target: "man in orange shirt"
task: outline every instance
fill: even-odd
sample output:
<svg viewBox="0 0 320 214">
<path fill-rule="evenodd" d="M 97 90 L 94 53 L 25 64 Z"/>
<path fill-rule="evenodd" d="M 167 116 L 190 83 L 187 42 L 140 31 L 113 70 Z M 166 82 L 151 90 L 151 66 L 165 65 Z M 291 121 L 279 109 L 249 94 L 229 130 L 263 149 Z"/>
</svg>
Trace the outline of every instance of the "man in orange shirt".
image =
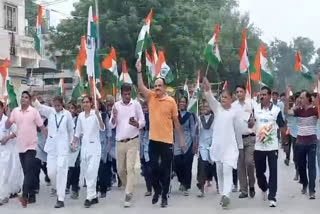
<svg viewBox="0 0 320 214">
<path fill-rule="evenodd" d="M 172 166 L 173 154 L 173 124 L 178 133 L 179 144 L 182 150 L 184 149 L 184 143 L 182 137 L 181 127 L 179 122 L 176 101 L 165 93 L 165 83 L 164 79 L 159 78 L 155 81 L 154 88 L 154 92 L 146 87 L 143 82 L 141 67 L 141 61 L 138 60 L 136 66 L 138 74 L 138 83 L 139 89 L 147 100 L 149 108 L 150 129 L 149 134 L 149 153 L 152 171 L 152 185 L 154 189 L 154 195 L 152 199 L 152 204 L 156 204 L 158 202 L 160 194 L 162 198 L 161 207 L 165 207 L 168 205 L 167 201 L 170 182 L 170 174 Z"/>
</svg>

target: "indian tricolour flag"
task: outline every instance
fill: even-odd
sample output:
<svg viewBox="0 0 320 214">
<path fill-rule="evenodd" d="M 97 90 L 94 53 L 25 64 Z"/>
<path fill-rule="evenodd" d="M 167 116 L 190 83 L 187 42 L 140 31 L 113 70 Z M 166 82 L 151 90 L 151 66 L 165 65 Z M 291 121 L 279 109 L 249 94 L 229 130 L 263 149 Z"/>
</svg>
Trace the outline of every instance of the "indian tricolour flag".
<svg viewBox="0 0 320 214">
<path fill-rule="evenodd" d="M 263 42 L 262 41 L 255 59 L 254 66 L 254 72 L 251 72 L 250 74 L 250 78 L 252 81 L 261 82 L 261 84 L 269 87 L 270 88 L 274 87 L 273 86 L 273 76 L 271 70 L 269 66 L 267 54 L 266 50 L 265 50 Z"/>
<path fill-rule="evenodd" d="M 246 29 L 244 29 L 242 33 L 242 41 L 240 50 L 239 54 L 240 58 L 240 73 L 244 73 L 248 70 L 249 66 L 248 49 L 247 44 L 246 33 Z"/>
<path fill-rule="evenodd" d="M 139 34 L 136 46 L 136 50 L 135 53 L 136 57 L 140 60 L 142 55 L 142 52 L 146 49 L 145 45 L 146 41 L 146 36 L 149 36 L 150 32 L 150 26 L 152 18 L 153 10 L 151 9 L 145 21 L 145 23 L 142 28 Z"/>
<path fill-rule="evenodd" d="M 173 76 L 172 72 L 170 68 L 166 63 L 166 59 L 165 58 L 164 53 L 163 51 L 159 51 L 158 59 L 156 64 L 155 75 L 156 78 L 161 78 L 165 79 L 166 83 L 168 83 L 172 82 L 174 77 Z"/>
<path fill-rule="evenodd" d="M 201 97 L 200 82 L 200 70 L 198 70 L 197 73 L 197 79 L 193 94 L 189 102 L 187 109 L 189 111 L 196 114 L 198 113 L 198 101 L 199 101 Z"/>
<path fill-rule="evenodd" d="M 158 60 L 157 52 L 156 49 L 155 44 L 152 44 L 152 55 L 150 56 L 146 49 L 146 52 L 145 50 L 146 58 L 146 72 L 148 80 L 149 85 L 151 85 L 153 82 L 155 78 L 156 68 L 156 64 Z"/>
<path fill-rule="evenodd" d="M 190 99 L 190 97 L 188 85 L 188 80 L 186 79 L 183 90 L 184 92 L 184 96 L 186 96 L 189 101 Z"/>
<path fill-rule="evenodd" d="M 213 36 L 208 43 L 205 49 L 204 55 L 205 59 L 207 59 L 209 64 L 214 68 L 217 69 L 219 64 L 221 61 L 220 53 L 219 50 L 218 45 L 219 29 L 220 31 L 219 23 L 218 25 L 217 23 L 215 32 Z"/>
<path fill-rule="evenodd" d="M 264 85 L 270 87 L 268 88 L 273 88 L 273 75 L 271 70 L 269 66 L 267 55 L 267 53 L 264 47 L 263 43 L 261 43 L 260 50 L 260 56 L 261 74 L 261 83 Z"/>
<path fill-rule="evenodd" d="M 64 78 L 60 78 L 59 84 L 58 88 L 57 93 L 59 96 L 64 96 L 65 94 L 65 85 Z"/>
<path fill-rule="evenodd" d="M 137 97 L 137 93 L 135 87 L 134 87 L 130 76 L 128 70 L 126 63 L 125 59 L 124 61 L 123 59 L 122 68 L 122 72 L 119 79 L 120 87 L 121 87 L 123 83 L 127 83 L 131 85 L 132 89 L 132 99 L 136 99 Z"/>
<path fill-rule="evenodd" d="M 295 67 L 295 71 L 301 72 L 306 74 L 307 72 L 308 74 L 309 70 L 306 66 L 302 64 L 302 59 L 300 50 L 298 50 L 296 54 L 296 60 Z"/>
<path fill-rule="evenodd" d="M 94 98 L 98 97 L 99 98 L 100 96 L 99 91 L 96 89 L 99 88 L 100 82 L 100 77 L 99 62 L 96 48 L 97 46 L 97 16 L 93 17 L 92 8 L 92 6 L 89 7 L 88 18 L 87 33 L 86 54 L 86 59 L 87 73 L 89 81 L 90 87 L 90 92 L 93 96 Z M 96 98 L 95 101 L 96 103 Z"/>
<path fill-rule="evenodd" d="M 112 47 L 110 52 L 106 57 L 102 63 L 103 68 L 108 70 L 112 73 L 114 78 L 116 78 L 117 82 L 119 80 L 119 76 L 117 68 L 117 61 L 116 54 L 116 50 Z"/>
<path fill-rule="evenodd" d="M 2 100 L 6 106 L 12 109 L 18 106 L 18 103 L 16 98 L 16 94 L 14 90 L 14 88 L 11 82 L 11 80 L 9 76 L 8 69 L 9 62 L 7 58 L 6 58 L 4 63 L 0 68 L 0 74 L 1 89 L 0 100 Z"/>
<path fill-rule="evenodd" d="M 36 28 L 35 45 L 35 49 L 40 56 L 41 54 L 41 42 L 42 32 L 41 34 L 42 21 L 43 9 L 41 5 L 39 5 L 38 10 L 38 16 L 36 18 L 36 24 L 35 22 Z"/>
<path fill-rule="evenodd" d="M 76 59 L 75 72 L 76 79 L 77 83 L 74 88 L 72 92 L 72 98 L 77 99 L 83 95 L 84 90 L 83 79 L 81 76 L 82 67 L 85 65 L 86 61 L 86 40 L 85 36 L 82 36 L 81 39 L 81 44 L 80 48 L 79 53 Z"/>
</svg>

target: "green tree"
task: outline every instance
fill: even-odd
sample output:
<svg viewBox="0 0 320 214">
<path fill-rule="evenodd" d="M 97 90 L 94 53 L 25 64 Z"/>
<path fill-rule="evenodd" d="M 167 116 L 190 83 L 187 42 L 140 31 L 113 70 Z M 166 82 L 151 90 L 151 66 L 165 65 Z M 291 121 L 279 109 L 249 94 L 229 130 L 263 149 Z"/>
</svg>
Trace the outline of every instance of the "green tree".
<svg viewBox="0 0 320 214">
<path fill-rule="evenodd" d="M 232 87 L 240 81 L 244 81 L 245 77 L 242 78 L 239 73 L 239 58 L 238 54 L 241 43 L 241 33 L 243 28 L 247 29 L 249 49 L 249 55 L 255 55 L 260 43 L 259 37 L 260 31 L 254 26 L 250 22 L 248 14 L 242 15 L 237 11 L 237 1 L 233 0 L 140 0 L 134 1 L 122 0 L 99 0 L 99 11 L 100 15 L 99 20 L 101 46 L 99 52 L 101 61 L 109 51 L 111 46 L 116 47 L 118 59 L 118 64 L 121 64 L 122 59 L 126 59 L 128 63 L 129 72 L 135 82 L 137 73 L 134 70 L 135 59 L 134 52 L 137 38 L 146 16 L 152 7 L 154 11 L 153 21 L 151 28 L 151 36 L 158 49 L 165 51 L 167 63 L 175 72 L 177 79 L 176 84 L 180 85 L 184 83 L 185 79 L 193 80 L 196 76 L 196 71 L 199 67 L 204 74 L 207 67 L 207 63 L 203 57 L 203 51 L 206 44 L 212 36 L 216 24 L 219 23 L 221 27 L 219 42 L 222 60 L 222 64 L 216 72 L 210 68 L 209 73 L 210 80 L 216 82 L 216 81 L 228 79 Z M 62 63 L 72 68 L 79 46 L 81 36 L 86 34 L 87 16 L 89 6 L 94 4 L 94 0 L 82 0 L 74 5 L 75 9 L 71 14 L 75 17 L 71 19 L 62 20 L 53 36 L 54 46 L 63 52 Z"/>
</svg>

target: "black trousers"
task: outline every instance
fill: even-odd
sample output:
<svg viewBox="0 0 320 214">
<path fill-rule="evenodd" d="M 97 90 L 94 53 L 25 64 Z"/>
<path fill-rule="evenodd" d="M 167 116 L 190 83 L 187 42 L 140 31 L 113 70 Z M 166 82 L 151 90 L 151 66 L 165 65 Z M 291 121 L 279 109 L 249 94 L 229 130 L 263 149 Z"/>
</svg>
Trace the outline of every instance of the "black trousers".
<svg viewBox="0 0 320 214">
<path fill-rule="evenodd" d="M 24 199 L 33 198 L 35 198 L 35 190 L 37 187 L 37 162 L 35 157 L 36 155 L 36 150 L 28 150 L 24 153 L 19 153 L 19 156 L 23 171 L 24 175 L 24 178 L 22 191 L 22 195 Z"/>
<path fill-rule="evenodd" d="M 80 166 L 75 165 L 77 166 L 73 167 L 69 167 L 68 173 L 67 186 L 66 188 L 68 189 L 72 188 L 70 189 L 74 192 L 78 192 L 80 188 L 79 185 L 80 170 Z"/>
<path fill-rule="evenodd" d="M 143 157 L 141 160 L 140 158 L 142 173 L 145 179 L 147 191 L 150 192 L 152 191 L 152 170 L 150 161 L 148 162 L 147 163 Z"/>
<path fill-rule="evenodd" d="M 271 200 L 276 201 L 277 185 L 277 168 L 278 150 L 266 151 L 260 151 L 256 150 L 254 153 L 254 157 L 256 169 L 256 175 L 258 183 L 259 188 L 264 192 L 265 192 L 269 189 L 268 201 L 269 200 Z M 269 181 L 268 183 L 265 175 L 267 162 L 268 160 L 269 172 Z"/>
<path fill-rule="evenodd" d="M 237 186 L 238 182 L 238 175 L 237 171 L 238 173 L 237 169 L 233 169 L 232 173 L 233 175 L 233 185 L 236 186 Z"/>
<path fill-rule="evenodd" d="M 193 146 L 191 145 L 187 152 L 184 154 L 179 155 L 175 156 L 174 157 L 175 171 L 177 175 L 179 181 L 181 185 L 183 185 L 187 190 L 191 188 L 192 172 L 193 157 L 194 157 L 192 150 Z"/>
<path fill-rule="evenodd" d="M 101 193 L 105 193 L 107 192 L 107 188 L 111 186 L 112 173 L 111 168 L 112 163 L 107 161 L 108 162 L 104 162 L 101 160 L 100 162 L 98 174 L 97 183 L 97 191 L 99 191 Z"/>
<path fill-rule="evenodd" d="M 216 163 L 212 164 L 207 161 L 204 161 L 201 156 L 200 154 L 198 159 L 197 174 L 197 182 L 198 180 L 197 187 L 201 190 L 204 186 L 207 180 L 212 180 L 212 177 L 214 177 L 217 185 L 218 183 L 216 168 Z"/>
<path fill-rule="evenodd" d="M 35 190 L 39 190 L 40 188 L 40 177 L 41 169 L 47 178 L 48 178 L 47 168 L 47 164 L 46 162 L 42 162 L 40 159 L 36 158 L 35 163 L 36 161 L 35 175 L 36 175 L 34 179 L 35 179 Z"/>
<path fill-rule="evenodd" d="M 299 144 L 299 142 L 296 146 L 297 151 L 298 169 L 300 177 L 300 181 L 304 188 L 305 187 L 309 186 L 309 193 L 315 193 L 316 173 L 316 154 L 317 146 L 316 142 L 314 143 L 309 145 Z"/>
<path fill-rule="evenodd" d="M 160 195 L 161 195 L 162 198 L 167 199 L 170 185 L 171 175 L 171 171 L 173 156 L 173 149 L 172 145 L 167 143 L 156 141 L 150 140 L 149 145 L 149 151 L 150 161 L 152 172 L 152 184 L 155 194 Z"/>
</svg>

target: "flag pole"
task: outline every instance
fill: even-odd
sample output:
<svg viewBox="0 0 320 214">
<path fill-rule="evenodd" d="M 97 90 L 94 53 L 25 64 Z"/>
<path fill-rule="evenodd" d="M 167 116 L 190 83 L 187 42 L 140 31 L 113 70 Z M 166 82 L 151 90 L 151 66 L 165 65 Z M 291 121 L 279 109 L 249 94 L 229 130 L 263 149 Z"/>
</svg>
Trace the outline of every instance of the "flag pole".
<svg viewBox="0 0 320 214">
<path fill-rule="evenodd" d="M 205 76 L 206 78 L 208 73 L 209 67 L 209 62 L 208 62 L 205 74 Z"/>
<path fill-rule="evenodd" d="M 98 17 L 97 24 L 97 49 L 100 49 L 100 39 L 99 32 L 100 34 L 99 19 L 99 9 L 98 0 L 95 0 L 96 10 L 96 16 Z"/>
</svg>

